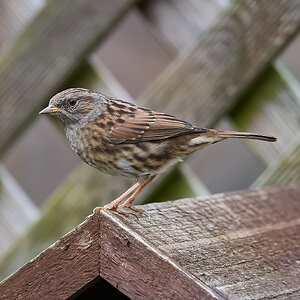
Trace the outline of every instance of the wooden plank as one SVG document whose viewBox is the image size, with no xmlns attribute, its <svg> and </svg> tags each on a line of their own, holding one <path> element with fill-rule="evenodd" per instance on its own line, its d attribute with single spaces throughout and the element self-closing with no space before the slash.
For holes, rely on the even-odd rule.
<svg viewBox="0 0 300 300">
<path fill-rule="evenodd" d="M 94 48 L 117 23 L 134 2 L 134 0 L 115 0 L 111 1 L 85 0 L 71 0 L 61 1 L 55 0 L 49 2 L 37 17 L 14 43 L 0 58 L 0 148 L 0 153 L 4 152 L 15 137 L 18 131 L 23 130 L 25 124 L 30 121 L 32 116 L 51 95 L 60 88 L 86 55 Z"/>
<path fill-rule="evenodd" d="M 145 212 L 142 216 L 133 214 L 128 217 L 112 212 L 103 211 L 96 215 L 91 216 L 82 224 L 2 283 L 1 291 L 5 298 L 16 298 L 21 295 L 45 295 L 57 298 L 64 298 L 72 295 L 88 283 L 92 284 L 94 279 L 100 275 L 124 294 L 135 299 L 198 299 L 260 299 L 264 298 L 295 299 L 299 293 L 300 279 L 299 274 L 300 246 L 300 184 L 283 187 L 275 187 L 258 190 L 241 191 L 191 199 L 182 199 L 177 201 L 144 205 Z"/>
<path fill-rule="evenodd" d="M 127 276 L 125 281 L 118 276 L 119 272 L 125 274 L 146 263 L 151 261 L 148 255 L 143 257 L 143 251 L 139 250 L 132 253 L 126 248 L 140 249 L 135 246 L 137 237 L 149 244 L 148 248 L 156 249 L 197 279 L 220 295 L 227 299 L 256 299 L 269 298 L 296 299 L 299 293 L 300 279 L 299 274 L 300 246 L 300 185 L 286 187 L 275 187 L 258 191 L 246 191 L 221 194 L 193 199 L 186 199 L 170 202 L 147 204 L 142 207 L 147 211 L 142 217 L 126 217 L 111 214 L 110 218 L 127 232 L 118 234 L 117 230 L 113 230 L 117 242 L 113 241 L 111 246 L 107 244 L 103 245 L 104 249 L 113 249 L 105 251 L 107 261 L 123 261 L 122 266 L 108 267 L 110 271 L 105 271 L 111 283 L 119 287 L 124 293 L 128 285 L 139 286 L 145 275 L 139 275 Z M 126 260 L 123 253 L 127 255 Z"/>
<path fill-rule="evenodd" d="M 63 237 L 44 252 L 41 253 L 38 257 L 31 261 L 1 284 L 1 299 L 66 299 L 75 293 L 81 288 L 98 276 L 100 267 L 99 264 L 99 222 L 97 217 L 91 216 L 67 235 Z"/>
<path fill-rule="evenodd" d="M 281 51 L 298 31 L 300 24 L 300 2 L 296 0 L 290 1 L 279 0 L 275 3 L 271 0 L 261 1 L 233 1 L 227 10 L 221 14 L 214 26 L 203 33 L 192 48 L 183 52 L 155 81 L 140 98 L 138 102 L 179 116 L 201 126 L 213 126 L 225 112 L 232 108 L 236 100 L 247 87 Z M 185 100 L 185 106 L 181 105 Z"/>
</svg>

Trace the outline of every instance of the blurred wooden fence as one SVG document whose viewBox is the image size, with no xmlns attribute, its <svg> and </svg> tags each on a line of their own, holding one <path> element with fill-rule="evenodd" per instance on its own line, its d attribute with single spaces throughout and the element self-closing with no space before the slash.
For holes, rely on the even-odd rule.
<svg viewBox="0 0 300 300">
<path fill-rule="evenodd" d="M 73 86 L 88 87 L 120 95 L 130 101 L 130 93 L 120 86 L 112 71 L 102 64 L 100 46 L 127 17 L 133 14 L 139 24 L 141 18 L 166 46 L 164 62 L 166 66 L 162 72 L 153 71 L 151 82 L 139 82 L 138 89 L 143 90 L 136 99 L 137 103 L 176 115 L 200 126 L 213 127 L 226 116 L 237 129 L 273 134 L 278 137 L 278 143 L 247 143 L 251 152 L 263 162 L 265 170 L 252 184 L 252 189 L 270 185 L 286 185 L 300 181 L 300 165 L 300 97 L 298 84 L 281 63 L 273 61 L 296 35 L 300 25 L 300 2 L 296 0 L 229 1 L 227 7 L 221 7 L 217 2 L 164 0 L 146 1 L 120 0 L 107 1 L 91 0 L 53 0 L 47 2 L 29 21 L 20 9 L 11 11 L 20 24 L 27 24 L 10 42 L 0 54 L 0 155 L 7 153 L 36 117 L 39 110 L 46 105 L 52 95 L 63 88 Z M 96 205 L 103 205 L 124 189 L 125 183 L 122 178 L 117 188 L 111 183 L 109 178 L 86 166 L 80 164 L 64 183 L 51 196 L 39 220 L 19 239 L 9 249 L 0 261 L 1 277 L 6 276 L 44 249 L 57 239 L 82 221 Z M 189 166 L 181 166 L 168 173 L 152 186 L 151 192 L 140 199 L 140 203 L 204 195 L 209 194 L 208 189 L 194 174 L 199 166 L 196 158 L 191 158 Z M 15 200 L 14 189 L 8 187 L 5 180 L 1 180 L 1 199 L 7 204 L 0 212 L 0 216 L 5 222 L 7 231 L 17 223 L 24 227 L 36 217 L 3 219 L 7 212 L 18 211 L 27 216 L 26 210 L 35 211 Z M 214 18 L 208 21 L 203 13 L 203 7 L 213 12 Z M 15 1 L 7 2 L 7 7 L 13 7 Z M 127 74 L 134 72 L 129 65 Z"/>
</svg>

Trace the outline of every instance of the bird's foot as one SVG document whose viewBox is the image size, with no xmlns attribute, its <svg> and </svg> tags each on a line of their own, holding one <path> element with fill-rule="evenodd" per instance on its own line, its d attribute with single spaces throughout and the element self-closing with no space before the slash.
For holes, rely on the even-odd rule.
<svg viewBox="0 0 300 300">
<path fill-rule="evenodd" d="M 133 205 L 129 203 L 126 203 L 125 201 L 125 203 L 119 206 L 119 208 L 128 208 L 132 210 L 141 214 L 143 214 L 144 210 Z"/>
<path fill-rule="evenodd" d="M 118 204 L 120 203 L 112 202 L 102 207 L 98 207 L 94 208 L 93 212 L 94 214 L 102 210 L 110 210 L 115 211 L 125 216 L 128 216 L 128 214 L 121 210 L 119 209 L 122 208 L 128 208 L 132 210 L 141 214 L 143 214 L 144 211 L 141 209 L 131 204 L 131 202 L 126 202 L 120 205 Z"/>
<path fill-rule="evenodd" d="M 101 211 L 102 210 L 107 210 L 116 211 L 116 212 L 121 214 L 127 217 L 128 217 L 128 214 L 119 209 L 119 206 L 114 204 L 115 203 L 110 203 L 102 207 L 98 207 L 94 208 L 93 213 L 94 214 Z"/>
<path fill-rule="evenodd" d="M 113 204 L 115 203 L 110 203 L 102 207 L 99 206 L 99 207 L 94 208 L 93 213 L 95 213 L 102 210 L 116 210 L 118 206 L 116 205 Z"/>
</svg>

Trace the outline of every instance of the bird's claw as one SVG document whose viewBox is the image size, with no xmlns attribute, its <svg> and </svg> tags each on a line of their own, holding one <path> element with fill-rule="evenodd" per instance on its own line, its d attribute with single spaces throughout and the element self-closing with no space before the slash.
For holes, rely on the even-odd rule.
<svg viewBox="0 0 300 300">
<path fill-rule="evenodd" d="M 93 213 L 94 214 L 101 211 L 102 210 L 109 210 L 116 211 L 116 212 L 125 216 L 128 217 L 128 214 L 121 210 L 119 209 L 122 208 L 127 208 L 132 210 L 135 212 L 139 212 L 137 213 L 143 214 L 144 211 L 141 209 L 133 205 L 129 204 L 124 204 L 117 206 L 112 204 L 108 204 L 102 207 L 98 207 L 94 208 Z"/>
<path fill-rule="evenodd" d="M 144 210 L 133 205 L 124 203 L 125 204 L 120 205 L 119 208 L 128 208 L 132 210 L 141 214 L 143 214 L 144 211 L 142 211 Z"/>
<path fill-rule="evenodd" d="M 94 214 L 95 214 L 103 210 L 110 211 L 114 211 L 125 216 L 125 217 L 129 217 L 127 216 L 129 215 L 118 208 L 120 207 L 112 205 L 107 204 L 109 205 L 106 205 L 102 207 L 98 207 L 94 208 L 93 213 Z"/>
<path fill-rule="evenodd" d="M 106 205 L 102 207 L 98 206 L 99 207 L 94 208 L 93 212 L 94 214 L 102 210 L 115 210 L 119 207 L 109 204 L 107 205 Z"/>
</svg>

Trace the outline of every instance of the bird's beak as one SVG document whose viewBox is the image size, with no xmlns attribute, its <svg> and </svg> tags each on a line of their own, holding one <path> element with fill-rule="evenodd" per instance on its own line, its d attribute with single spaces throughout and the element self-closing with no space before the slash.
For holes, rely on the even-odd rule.
<svg viewBox="0 0 300 300">
<path fill-rule="evenodd" d="M 50 114 L 58 112 L 62 111 L 61 110 L 60 108 L 50 105 L 48 106 L 39 112 L 39 114 Z"/>
</svg>

